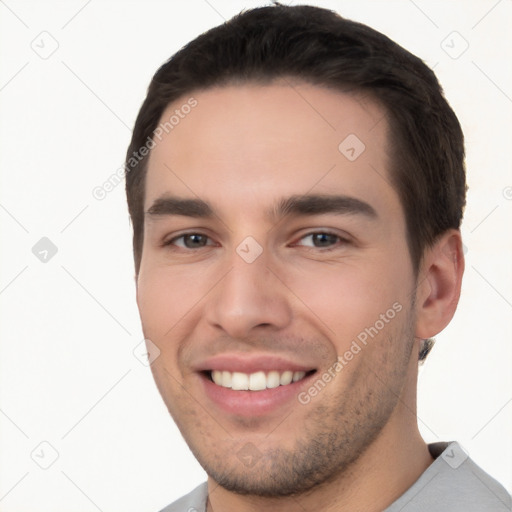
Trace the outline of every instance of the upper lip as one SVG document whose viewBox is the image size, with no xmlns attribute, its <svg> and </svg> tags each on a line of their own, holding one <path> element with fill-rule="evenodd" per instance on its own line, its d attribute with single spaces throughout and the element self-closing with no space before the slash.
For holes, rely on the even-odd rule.
<svg viewBox="0 0 512 512">
<path fill-rule="evenodd" d="M 298 363 L 282 356 L 265 354 L 249 356 L 238 354 L 222 354 L 205 359 L 195 368 L 198 372 L 215 370 L 245 373 L 249 374 L 261 371 L 267 372 L 274 371 L 302 371 L 307 372 L 315 369 L 315 367 Z"/>
</svg>

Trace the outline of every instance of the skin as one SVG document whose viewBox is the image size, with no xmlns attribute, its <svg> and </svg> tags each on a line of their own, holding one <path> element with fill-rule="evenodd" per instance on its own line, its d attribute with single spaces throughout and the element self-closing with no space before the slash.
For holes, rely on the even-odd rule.
<svg viewBox="0 0 512 512">
<path fill-rule="evenodd" d="M 416 384 L 420 340 L 437 334 L 449 323 L 457 304 L 464 265 L 459 231 L 448 231 L 426 252 L 416 276 L 408 252 L 404 212 L 389 179 L 388 128 L 383 109 L 372 101 L 302 83 L 277 82 L 270 85 L 227 86 L 193 93 L 199 104 L 151 151 L 146 181 L 145 212 L 162 196 L 207 201 L 215 214 L 208 219 L 182 215 L 146 215 L 143 254 L 137 280 L 137 300 L 145 336 L 162 351 L 150 367 L 163 400 L 197 459 L 208 473 L 209 510 L 236 511 L 276 510 L 381 511 L 409 488 L 433 460 L 417 429 Z M 403 307 L 307 405 L 291 399 L 285 406 L 254 418 L 224 412 L 206 396 L 196 366 L 208 356 L 225 353 L 279 355 L 315 368 L 317 377 L 327 372 L 363 330 L 371 326 L 396 302 Z M 377 215 L 328 213 L 274 217 L 267 215 L 282 197 L 310 195 L 346 195 L 369 204 Z M 356 134 L 366 148 L 355 161 L 349 161 L 337 148 L 348 134 Z M 249 264 L 235 250 L 250 235 L 262 248 L 262 254 Z M 249 445 L 258 459 L 250 468 L 243 463 L 237 453 Z M 183 98 L 168 106 L 164 119 L 189 98 Z M 193 232 L 205 237 L 177 238 Z M 326 232 L 336 236 L 314 235 Z"/>
</svg>

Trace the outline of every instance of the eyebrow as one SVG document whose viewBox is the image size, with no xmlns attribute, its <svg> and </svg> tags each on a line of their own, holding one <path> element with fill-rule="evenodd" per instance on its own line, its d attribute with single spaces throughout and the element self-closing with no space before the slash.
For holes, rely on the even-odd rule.
<svg viewBox="0 0 512 512">
<path fill-rule="evenodd" d="M 362 215 L 370 219 L 378 218 L 376 210 L 369 204 L 359 199 L 343 195 L 297 195 L 279 200 L 276 205 L 267 212 L 267 218 L 276 219 L 291 215 L 300 216 L 319 215 L 323 214 Z M 171 196 L 157 198 L 145 214 L 154 217 L 172 215 L 185 216 L 197 218 L 211 218 L 215 216 L 212 206 L 207 202 L 200 199 L 188 199 Z"/>
<path fill-rule="evenodd" d="M 344 195 L 305 195 L 301 196 L 292 196 L 288 198 L 280 200 L 275 208 L 271 211 L 271 217 L 277 218 L 289 215 L 305 216 L 310 215 L 333 214 L 351 215 L 358 214 L 373 219 L 378 217 L 376 210 L 369 204 L 359 199 Z"/>
<path fill-rule="evenodd" d="M 210 218 L 214 216 L 213 210 L 209 203 L 199 199 L 186 199 L 169 196 L 164 196 L 155 200 L 150 208 L 145 213 L 150 216 L 178 215 L 199 218 Z"/>
</svg>

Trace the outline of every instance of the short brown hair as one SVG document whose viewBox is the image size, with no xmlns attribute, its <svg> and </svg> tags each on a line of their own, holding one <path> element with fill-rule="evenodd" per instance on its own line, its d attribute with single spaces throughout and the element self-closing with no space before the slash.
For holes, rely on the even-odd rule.
<svg viewBox="0 0 512 512">
<path fill-rule="evenodd" d="M 362 24 L 343 18 L 333 11 L 311 6 L 287 6 L 278 5 L 245 11 L 194 39 L 163 64 L 153 77 L 145 100 L 138 115 L 126 159 L 126 188 L 129 211 L 134 228 L 133 243 L 136 273 L 140 267 L 144 233 L 144 200 L 147 157 L 134 161 L 133 156 L 152 136 L 166 107 L 172 102 L 194 91 L 230 84 L 255 83 L 269 83 L 280 78 L 291 78 L 341 91 L 367 94 L 385 108 L 390 129 L 391 179 L 400 199 L 405 214 L 408 243 L 413 267 L 417 273 L 424 250 L 433 244 L 438 236 L 450 228 L 459 229 L 465 204 L 466 188 L 463 133 L 456 116 L 444 97 L 442 89 L 433 72 L 419 59 L 382 34 Z"/>
</svg>

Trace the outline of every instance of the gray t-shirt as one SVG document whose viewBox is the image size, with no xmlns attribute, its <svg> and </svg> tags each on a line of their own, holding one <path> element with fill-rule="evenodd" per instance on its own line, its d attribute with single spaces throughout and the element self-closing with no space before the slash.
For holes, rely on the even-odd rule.
<svg viewBox="0 0 512 512">
<path fill-rule="evenodd" d="M 382 512 L 512 512 L 512 501 L 510 496 L 502 486 L 474 463 L 456 442 L 450 443 L 435 443 L 429 445 L 430 453 L 435 460 L 412 486 L 399 498 Z M 203 483 L 190 493 L 160 511 L 161 512 L 206 512 L 207 484 Z"/>
</svg>

